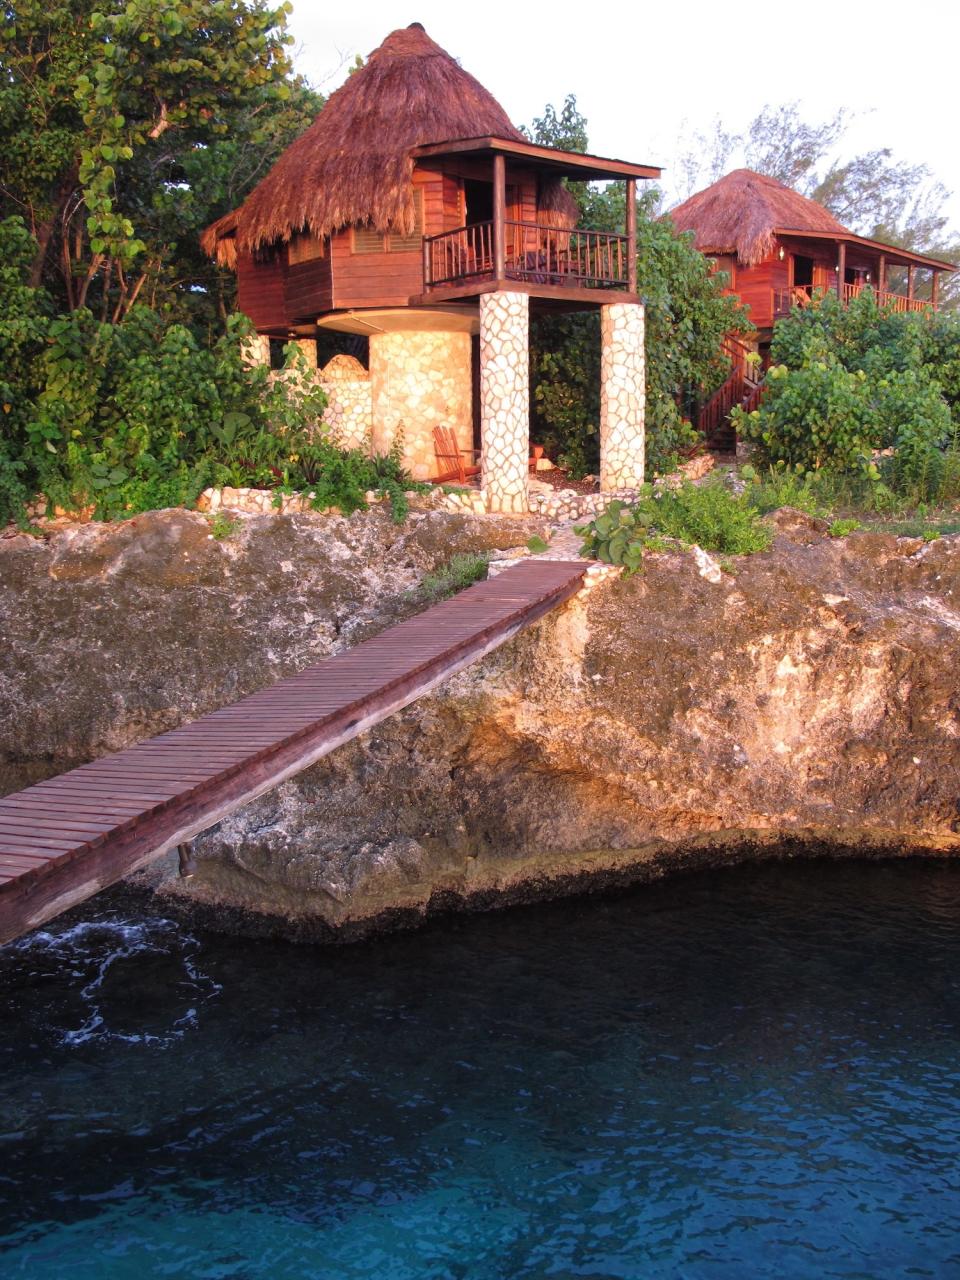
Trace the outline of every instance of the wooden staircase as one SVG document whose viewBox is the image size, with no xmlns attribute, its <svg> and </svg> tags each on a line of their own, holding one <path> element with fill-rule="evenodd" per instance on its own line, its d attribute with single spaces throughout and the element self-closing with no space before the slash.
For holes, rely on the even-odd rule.
<svg viewBox="0 0 960 1280">
<path fill-rule="evenodd" d="M 700 406 L 697 418 L 697 428 L 702 434 L 709 450 L 732 454 L 736 448 L 736 434 L 730 418 L 731 411 L 738 406 L 749 412 L 758 407 L 763 395 L 764 387 L 763 379 L 754 377 L 754 365 L 746 359 L 751 350 L 732 334 L 723 340 L 722 350 L 730 361 L 731 367 L 728 377 L 713 395 Z"/>
</svg>

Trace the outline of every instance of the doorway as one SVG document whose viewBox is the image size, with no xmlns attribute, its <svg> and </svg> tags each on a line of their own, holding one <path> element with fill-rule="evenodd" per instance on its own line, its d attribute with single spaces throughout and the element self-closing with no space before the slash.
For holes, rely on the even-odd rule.
<svg viewBox="0 0 960 1280">
<path fill-rule="evenodd" d="M 811 289 L 814 281 L 814 262 L 812 258 L 799 255 L 793 255 L 793 287 Z"/>
</svg>

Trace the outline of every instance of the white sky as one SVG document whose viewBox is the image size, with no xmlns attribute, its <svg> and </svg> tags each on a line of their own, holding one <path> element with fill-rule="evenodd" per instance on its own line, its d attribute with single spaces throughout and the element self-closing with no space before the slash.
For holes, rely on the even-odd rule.
<svg viewBox="0 0 960 1280">
<path fill-rule="evenodd" d="M 960 5 L 954 0 L 915 0 L 908 6 L 845 0 L 812 0 L 783 10 L 773 6 L 726 8 L 696 0 L 625 6 L 580 1 L 568 7 L 559 0 L 535 4 L 487 0 L 474 4 L 416 0 L 407 7 L 370 0 L 355 9 L 313 0 L 293 0 L 292 30 L 297 69 L 318 89 L 328 94 L 345 78 L 345 63 L 372 51 L 390 31 L 416 21 L 496 97 L 516 125 L 529 123 L 551 102 L 558 109 L 571 91 L 588 122 L 590 149 L 596 154 L 670 167 L 683 123 L 709 133 L 718 114 L 727 129 L 739 130 L 765 105 L 799 100 L 804 117 L 821 121 L 842 106 L 859 113 L 842 147 L 844 153 L 887 147 L 905 163 L 925 163 L 953 195 L 949 208 L 955 226 L 960 226 L 960 119 L 957 107 L 958 83 L 950 69 L 960 38 Z"/>
</svg>

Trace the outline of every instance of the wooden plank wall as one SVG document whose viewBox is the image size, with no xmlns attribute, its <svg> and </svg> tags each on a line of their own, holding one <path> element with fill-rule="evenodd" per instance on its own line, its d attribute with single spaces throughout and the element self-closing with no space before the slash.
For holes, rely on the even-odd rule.
<svg viewBox="0 0 960 1280">
<path fill-rule="evenodd" d="M 256 262 L 251 255 L 244 254 L 238 255 L 237 270 L 238 293 L 237 298 L 238 309 L 248 315 L 258 332 L 284 335 L 288 327 L 285 297 L 286 267 L 286 250 L 265 262 Z"/>
<path fill-rule="evenodd" d="M 748 306 L 751 323 L 758 328 L 770 328 L 773 323 L 774 291 L 788 289 L 788 263 L 774 256 L 752 267 L 740 266 L 737 271 L 735 291 L 744 305 Z"/>
<path fill-rule="evenodd" d="M 319 315 L 333 309 L 333 280 L 330 247 L 328 243 L 325 257 L 288 266 L 285 289 L 286 318 L 291 322 L 312 321 Z"/>
</svg>

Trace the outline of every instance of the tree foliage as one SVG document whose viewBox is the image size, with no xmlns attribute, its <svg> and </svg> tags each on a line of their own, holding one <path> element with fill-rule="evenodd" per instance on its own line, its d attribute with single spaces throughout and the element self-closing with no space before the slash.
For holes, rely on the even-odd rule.
<svg viewBox="0 0 960 1280">
<path fill-rule="evenodd" d="M 721 294 L 721 280 L 711 276 L 707 260 L 692 247 L 691 237 L 676 235 L 669 221 L 657 217 L 658 193 L 654 188 L 638 198 L 638 289 L 646 305 L 646 421 L 648 466 L 664 467 L 672 456 L 695 443 L 696 436 L 684 415 L 684 405 L 722 383 L 729 368 L 719 346 L 727 331 L 750 327 L 736 301 Z M 559 454 L 578 474 L 595 468 L 599 454 L 600 333 L 598 315 L 596 311 L 537 318 L 531 326 L 531 352 L 534 393 L 534 431 L 544 444 Z M 571 182 L 570 189 L 581 207 L 580 226 L 622 233 L 625 219 L 624 184 L 595 185 Z M 528 133 L 536 143 L 584 152 L 587 148 L 587 123 L 570 94 L 559 114 L 549 105 Z"/>
<path fill-rule="evenodd" d="M 318 110 L 322 101 L 291 73 L 285 30 L 289 2 L 274 7 L 261 0 L 59 0 L 9 0 L 0 22 L 0 122 L 5 140 L 0 157 L 0 214 L 22 214 L 34 240 L 31 284 L 46 283 L 63 309 L 91 306 L 103 320 L 121 320 L 139 299 L 172 307 L 183 316 L 200 315 L 226 283 L 201 258 L 195 241 L 201 227 L 241 199 L 278 153 Z M 213 304 L 225 316 L 223 298 Z"/>
</svg>

